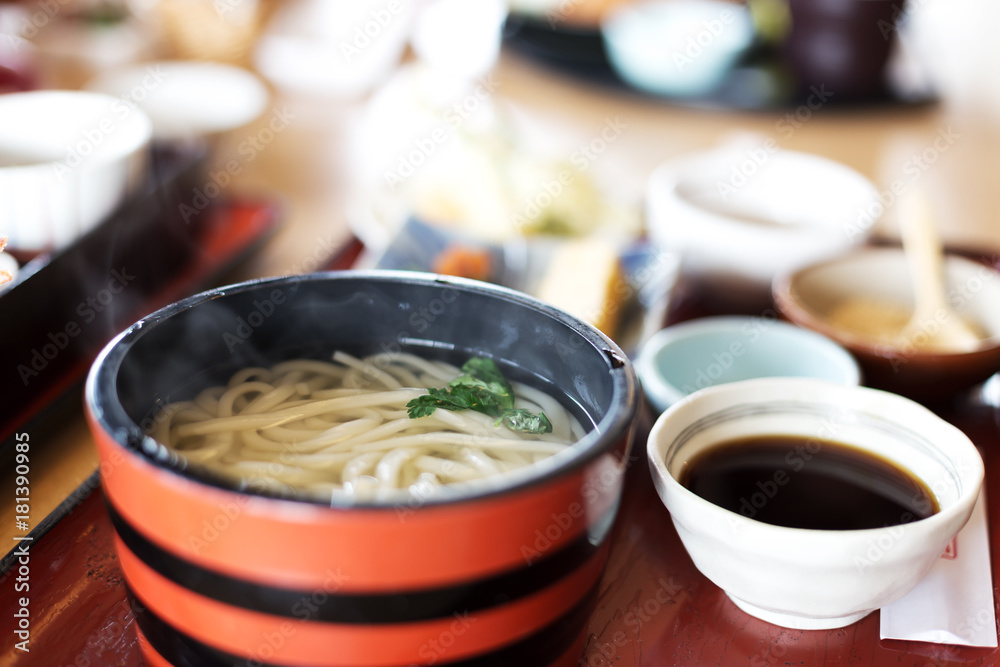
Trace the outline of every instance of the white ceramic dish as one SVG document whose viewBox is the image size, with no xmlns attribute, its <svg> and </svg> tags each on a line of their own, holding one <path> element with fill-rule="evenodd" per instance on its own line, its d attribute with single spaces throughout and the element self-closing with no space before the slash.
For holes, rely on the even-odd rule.
<svg viewBox="0 0 1000 667">
<path fill-rule="evenodd" d="M 410 43 L 416 56 L 424 62 L 459 77 L 477 78 L 487 74 L 495 65 L 500 51 L 503 25 L 507 15 L 507 3 L 501 0 L 478 0 L 472 3 L 465 0 L 437 0 L 421 6 L 415 17 Z"/>
<path fill-rule="evenodd" d="M 938 559 L 947 544 L 968 521 L 981 486 L 984 472 L 982 460 L 974 445 L 963 433 L 918 404 L 894 394 L 860 387 L 848 387 L 815 379 L 777 378 L 750 380 L 704 389 L 675 404 L 658 418 L 648 438 L 647 453 L 654 484 L 686 548 L 697 568 L 747 613 L 780 626 L 802 629 L 823 629 L 846 626 L 909 592 Z M 764 523 L 708 502 L 681 485 L 676 478 L 691 457 L 720 441 L 762 434 L 782 434 L 829 439 L 847 443 L 892 461 L 921 479 L 935 496 L 941 511 L 926 518 L 903 525 L 864 530 L 813 530 L 789 528 Z"/>
<path fill-rule="evenodd" d="M 662 329 L 646 342 L 638 354 L 636 365 L 645 395 L 658 413 L 700 388 L 761 377 L 814 377 L 848 385 L 857 385 L 860 381 L 860 372 L 856 361 L 846 350 L 829 339 L 814 332 L 779 321 L 775 318 L 727 316 L 693 320 Z"/>
<path fill-rule="evenodd" d="M 136 64 L 101 74 L 86 85 L 89 90 L 109 94 L 136 105 L 148 115 L 153 123 L 155 137 L 159 140 L 174 140 L 201 137 L 238 128 L 251 122 L 263 113 L 269 101 L 269 94 L 263 83 L 251 72 L 237 67 L 211 62 L 179 61 L 163 61 Z"/>
<path fill-rule="evenodd" d="M 81 91 L 33 91 L 0 96 L 0 171 L 0 234 L 8 236 L 8 247 L 29 251 L 58 249 L 70 243 L 109 215 L 141 180 L 148 165 L 148 148 L 152 134 L 152 123 L 143 112 L 111 96 Z"/>
<path fill-rule="evenodd" d="M 326 0 L 297 0 L 293 2 L 280 3 L 256 45 L 253 58 L 256 69 L 271 83 L 287 94 L 340 98 L 355 98 L 363 96 L 388 77 L 399 64 L 406 48 L 418 2 L 385 3 L 380 0 L 357 0 L 353 2 L 330 2 Z"/>
<path fill-rule="evenodd" d="M 721 149 L 696 154 L 660 165 L 651 175 L 647 186 L 646 217 L 650 238 L 659 245 L 683 254 L 685 272 L 698 277 L 719 294 L 734 300 L 767 302 L 771 281 L 777 275 L 842 252 L 866 240 L 872 225 L 858 226 L 859 216 L 878 200 L 877 190 L 867 178 L 842 164 L 815 155 L 778 149 L 772 139 L 750 147 Z"/>
</svg>

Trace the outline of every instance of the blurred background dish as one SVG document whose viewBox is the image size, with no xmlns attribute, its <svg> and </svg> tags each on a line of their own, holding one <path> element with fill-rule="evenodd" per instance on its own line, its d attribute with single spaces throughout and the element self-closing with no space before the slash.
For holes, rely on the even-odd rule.
<svg viewBox="0 0 1000 667">
<path fill-rule="evenodd" d="M 178 140 L 205 137 L 236 129 L 248 124 L 262 114 L 269 100 L 269 93 L 257 76 L 242 68 L 219 63 L 191 61 L 155 61 L 104 72 L 86 84 L 86 89 L 113 96 L 139 107 L 152 121 L 154 138 L 159 141 Z"/>
<path fill-rule="evenodd" d="M 581 31 L 599 31 L 602 22 L 609 14 L 618 8 L 632 4 L 636 0 L 574 0 L 570 2 L 562 0 L 507 0 L 511 12 L 518 16 L 530 17 L 534 20 L 547 23 L 552 27 L 564 27 Z"/>
<path fill-rule="evenodd" d="M 293 0 L 279 4 L 253 49 L 253 61 L 257 70 L 278 89 L 294 95 L 350 99 L 361 97 L 386 79 L 398 65 L 406 48 L 416 3 L 408 2 L 392 3 L 392 10 L 380 0 L 365 0 L 358 2 L 329 2 L 322 0 Z"/>
<path fill-rule="evenodd" d="M 685 98 L 707 95 L 719 87 L 737 61 L 754 42 L 754 29 L 749 10 L 744 6 L 719 0 L 651 0 L 622 6 L 604 19 L 601 29 L 609 62 L 620 77 L 634 87 L 652 94 Z"/>
<path fill-rule="evenodd" d="M 19 5 L 4 3 L 0 5 L 0 93 L 21 92 L 35 89 L 38 85 L 38 48 L 24 36 L 24 25 L 30 25 L 28 10 Z"/>
<path fill-rule="evenodd" d="M 638 353 L 636 366 L 646 398 L 658 413 L 690 394 L 705 387 L 763 377 L 810 377 L 848 385 L 857 385 L 860 381 L 860 372 L 856 361 L 845 349 L 824 336 L 772 318 L 723 316 L 697 319 L 667 327 L 648 340 Z"/>
<path fill-rule="evenodd" d="M 493 80 L 457 76 L 425 62 L 405 64 L 364 106 L 350 140 L 350 168 L 360 195 L 349 219 L 353 231 L 373 249 L 380 250 L 412 215 L 430 224 L 499 244 L 512 239 L 542 236 L 576 237 L 599 231 L 627 241 L 639 236 L 640 217 L 634 203 L 623 199 L 604 165 L 596 164 L 595 154 L 577 149 L 565 152 L 555 137 L 559 130 L 543 119 L 527 118 L 512 109 Z M 602 151 L 624 133 L 627 125 L 609 117 L 596 134 Z"/>
<path fill-rule="evenodd" d="M 126 0 L 129 5 L 149 23 L 154 24 L 165 48 L 176 58 L 218 61 L 232 63 L 243 62 L 248 56 L 258 35 L 262 3 L 257 0 L 222 0 L 210 2 L 203 0 Z"/>
<path fill-rule="evenodd" d="M 91 92 L 71 91 L 34 91 L 0 96 L 0 115 L 5 121 L 0 127 L 0 214 L 8 240 L 8 250 L 33 253 L 64 247 L 109 215 L 142 179 L 148 164 L 148 149 L 152 135 L 152 124 L 144 113 L 114 97 Z"/>
<path fill-rule="evenodd" d="M 774 276 L 846 250 L 867 240 L 873 225 L 858 226 L 858 217 L 878 201 L 878 191 L 868 179 L 845 165 L 817 155 L 779 149 L 773 139 L 741 146 L 726 147 L 673 160 L 658 167 L 649 178 L 646 201 L 646 223 L 651 241 L 683 256 L 683 271 L 699 281 L 712 299 L 740 310 L 761 310 L 769 304 L 771 283 Z"/>
<path fill-rule="evenodd" d="M 35 89 L 37 85 L 37 76 L 35 60 L 33 56 L 35 48 L 31 43 L 18 37 L 9 35 L 0 35 L 0 93 L 22 92 Z"/>
<path fill-rule="evenodd" d="M 6 238 L 0 236 L 0 292 L 11 286 L 18 273 L 19 267 L 19 263 L 11 255 L 3 253 L 6 243 Z"/>
<path fill-rule="evenodd" d="M 425 4 L 415 17 L 410 41 L 414 54 L 422 61 L 440 70 L 449 71 L 458 77 L 478 77 L 487 74 L 497 62 L 501 45 L 501 29 L 507 14 L 507 7 L 504 0 L 479 0 L 473 3 L 462 0 L 435 0 Z"/>
<path fill-rule="evenodd" d="M 924 66 L 930 85 L 940 92 L 943 104 L 951 110 L 966 113 L 972 110 L 988 115 L 995 125 L 1000 119 L 1000 86 L 988 68 L 980 67 L 980 63 L 997 61 L 1000 56 L 1000 41 L 993 38 L 1000 16 L 1000 4 L 986 0 L 924 0 L 905 5 L 905 10 L 894 24 L 905 47 L 915 53 L 916 59 Z"/>
<path fill-rule="evenodd" d="M 357 193 L 347 209 L 353 233 L 365 243 L 368 264 L 382 268 L 432 270 L 496 282 L 536 295 L 577 315 L 616 338 L 621 317 L 647 283 L 674 284 L 670 271 L 647 270 L 641 286 L 631 286 L 621 256 L 635 249 L 642 231 L 638 206 L 615 186 L 620 178 L 607 177 L 615 168 L 598 163 L 598 157 L 624 134 L 628 124 L 608 117 L 589 142 L 577 145 L 567 154 L 551 122 L 520 113 L 507 102 L 491 77 L 472 78 L 473 71 L 446 66 L 433 58 L 404 65 L 364 106 L 352 136 L 348 168 L 357 184 Z M 440 256 L 459 256 L 469 259 L 478 254 L 477 262 L 439 262 Z M 669 255 L 654 249 L 650 254 Z"/>
<path fill-rule="evenodd" d="M 800 96 L 808 95 L 811 90 L 823 87 L 836 92 L 839 101 L 862 102 L 885 98 L 890 88 L 888 61 L 896 46 L 898 22 L 902 22 L 900 5 L 893 0 L 839 0 L 835 1 L 787 0 L 789 16 L 789 31 L 781 46 L 785 61 L 793 73 Z"/>
<path fill-rule="evenodd" d="M 783 109 L 806 103 L 818 88 L 836 92 L 829 103 L 839 107 L 921 105 L 934 101 L 935 84 L 928 77 L 928 54 L 918 52 L 908 38 L 910 16 L 920 11 L 885 1 L 847 0 L 840 2 L 787 2 L 783 0 L 753 0 L 744 3 L 715 0 L 647 0 L 616 2 L 529 1 L 512 3 L 505 31 L 506 43 L 518 52 L 576 78 L 609 88 L 635 91 L 671 104 L 714 109 Z"/>
<path fill-rule="evenodd" d="M 533 295 L 593 325 L 618 343 L 631 355 L 644 340 L 661 328 L 672 301 L 678 273 L 678 256 L 640 241 L 622 244 L 599 235 L 562 238 L 513 239 L 503 243 L 492 243 L 468 234 L 426 223 L 417 218 L 409 218 L 385 250 L 369 260 L 379 269 L 422 271 L 486 281 Z"/>
<path fill-rule="evenodd" d="M 985 380 L 1000 368 L 1000 274 L 995 267 L 958 256 L 946 256 L 944 266 L 948 302 L 958 315 L 982 332 L 982 344 L 970 351 L 948 352 L 924 348 L 928 334 L 940 325 L 932 319 L 903 339 L 898 334 L 908 324 L 914 308 L 914 295 L 907 257 L 899 248 L 872 248 L 860 250 L 777 276 L 774 285 L 774 300 L 783 315 L 793 322 L 826 335 L 847 348 L 859 360 L 867 384 L 921 400 L 942 400 Z"/>
<path fill-rule="evenodd" d="M 122 67 L 128 64 L 153 57 L 159 44 L 156 34 L 146 24 L 131 13 L 121 0 L 110 2 L 70 1 L 44 7 L 23 5 L 31 10 L 26 19 L 20 22 L 21 32 L 36 47 L 42 88 L 75 89 L 104 70 Z"/>
</svg>

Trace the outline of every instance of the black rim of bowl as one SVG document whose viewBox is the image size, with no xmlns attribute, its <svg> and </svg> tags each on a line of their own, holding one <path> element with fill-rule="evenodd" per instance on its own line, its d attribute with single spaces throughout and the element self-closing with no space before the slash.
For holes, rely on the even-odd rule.
<svg viewBox="0 0 1000 667">
<path fill-rule="evenodd" d="M 375 270 L 349 270 L 257 279 L 207 290 L 170 304 L 144 317 L 114 337 L 97 356 L 87 377 L 84 394 L 85 404 L 102 430 L 118 444 L 148 463 L 193 482 L 235 493 L 333 508 L 387 510 L 397 508 L 404 497 L 382 500 L 343 500 L 336 497 L 321 499 L 296 491 L 290 493 L 243 489 L 219 476 L 189 470 L 185 464 L 150 455 L 142 446 L 150 437 L 127 413 L 117 394 L 118 373 L 128 352 L 146 333 L 175 315 L 221 296 L 256 290 L 272 286 L 331 280 L 348 280 L 407 284 L 456 289 L 471 293 L 485 295 L 527 308 L 562 323 L 603 355 L 613 384 L 611 406 L 602 420 L 572 446 L 579 446 L 573 456 L 556 467 L 539 474 L 533 474 L 502 485 L 460 490 L 453 494 L 419 499 L 422 507 L 488 499 L 532 487 L 576 470 L 613 447 L 620 437 L 625 437 L 638 409 L 638 381 L 631 362 L 618 345 L 594 327 L 569 314 L 526 294 L 504 287 L 468 279 L 419 272 Z"/>
</svg>

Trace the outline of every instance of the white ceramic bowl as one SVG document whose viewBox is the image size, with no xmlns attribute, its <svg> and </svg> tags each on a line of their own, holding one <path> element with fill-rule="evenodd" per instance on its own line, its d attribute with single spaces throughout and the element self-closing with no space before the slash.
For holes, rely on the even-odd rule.
<svg viewBox="0 0 1000 667">
<path fill-rule="evenodd" d="M 258 118 L 266 109 L 270 94 L 259 78 L 245 69 L 220 63 L 191 61 L 161 61 L 140 63 L 102 73 L 86 85 L 89 90 L 115 96 L 135 104 L 149 116 L 153 124 L 154 136 L 159 140 L 180 140 L 207 136 L 239 128 Z"/>
<path fill-rule="evenodd" d="M 843 627 L 904 595 L 925 575 L 970 516 L 983 480 L 983 461 L 969 438 L 925 408 L 898 395 L 860 387 L 848 387 L 816 379 L 778 378 L 751 380 L 704 389 L 675 404 L 658 418 L 649 436 L 647 452 L 653 480 L 684 545 L 698 569 L 747 613 L 780 626 L 803 629 Z M 941 511 L 924 519 L 897 526 L 862 530 L 827 531 L 789 528 L 764 523 L 708 502 L 681 485 L 676 479 L 687 462 L 702 450 L 724 440 L 763 434 L 783 434 L 834 440 L 850 444 L 894 462 L 924 481 L 936 498 Z"/>
<path fill-rule="evenodd" d="M 117 98 L 90 92 L 72 91 L 33 91 L 0 96 L 0 184 L 0 235 L 8 236 L 8 247 L 29 251 L 57 249 L 66 245 L 108 216 L 141 180 L 145 173 L 152 127 L 148 117 L 141 111 Z"/>
<path fill-rule="evenodd" d="M 775 313 L 771 318 L 733 316 L 711 317 L 689 321 L 662 329 L 644 344 L 636 360 L 636 366 L 646 398 L 659 413 L 694 391 L 710 386 L 762 377 L 811 377 L 825 379 L 845 385 L 859 385 L 860 372 L 856 361 L 845 349 L 824 336 L 777 320 Z"/>
<path fill-rule="evenodd" d="M 602 35 L 610 63 L 621 78 L 637 88 L 653 94 L 682 97 L 691 97 L 706 94 L 716 88 L 739 57 L 753 42 L 754 30 L 749 12 L 745 6 L 717 0 L 682 0 L 676 1 L 648 0 L 644 2 L 625 4 L 602 21 Z"/>
<path fill-rule="evenodd" d="M 279 3 L 255 45 L 253 59 L 256 70 L 287 97 L 297 96 L 348 99 L 360 98 L 384 81 L 399 65 L 408 43 L 415 14 L 422 3 L 408 2 L 383 3 L 378 0 L 356 0 L 352 2 L 330 2 L 326 0 L 303 0 Z"/>
<path fill-rule="evenodd" d="M 714 291 L 733 300 L 768 301 L 772 279 L 777 275 L 842 252 L 867 239 L 872 227 L 865 212 L 878 198 L 877 189 L 866 177 L 841 164 L 816 155 L 778 149 L 772 139 L 743 148 L 726 148 L 696 154 L 665 163 L 653 172 L 647 184 L 646 217 L 651 241 L 683 255 L 685 273 L 696 276 Z"/>
</svg>

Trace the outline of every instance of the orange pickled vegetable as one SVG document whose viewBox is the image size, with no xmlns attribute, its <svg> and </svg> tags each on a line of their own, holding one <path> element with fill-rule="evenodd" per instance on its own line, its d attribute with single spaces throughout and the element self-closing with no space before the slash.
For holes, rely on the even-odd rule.
<svg viewBox="0 0 1000 667">
<path fill-rule="evenodd" d="M 442 274 L 479 280 L 488 280 L 492 269 L 492 258 L 490 252 L 486 249 L 460 245 L 451 245 L 444 249 L 435 259 L 432 266 L 434 272 Z"/>
</svg>

